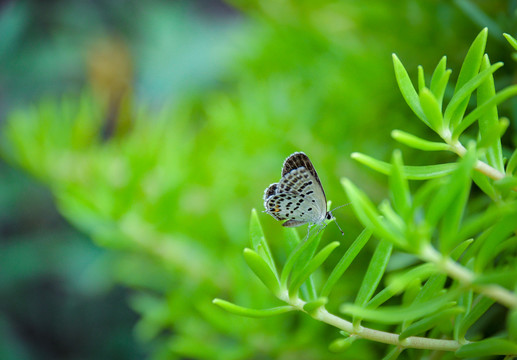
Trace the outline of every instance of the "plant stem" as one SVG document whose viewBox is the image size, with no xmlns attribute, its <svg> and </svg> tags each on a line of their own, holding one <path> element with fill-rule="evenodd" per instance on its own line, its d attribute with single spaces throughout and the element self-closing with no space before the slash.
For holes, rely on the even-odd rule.
<svg viewBox="0 0 517 360">
<path fill-rule="evenodd" d="M 458 280 L 460 283 L 473 289 L 477 292 L 493 299 L 509 308 L 517 308 L 517 296 L 512 292 L 498 285 L 488 285 L 474 284 L 475 274 L 450 258 L 443 255 L 430 246 L 428 246 L 421 252 L 421 258 L 426 261 L 434 263 L 439 269 L 454 279 Z"/>
<path fill-rule="evenodd" d="M 351 322 L 329 313 L 323 306 L 311 313 L 309 313 L 303 309 L 305 302 L 299 298 L 290 299 L 287 291 L 279 296 L 280 299 L 301 311 L 307 313 L 315 319 L 333 326 L 342 330 L 352 335 L 365 339 L 398 346 L 404 348 L 427 349 L 431 350 L 452 351 L 456 351 L 462 344 L 454 340 L 432 339 L 428 338 L 412 336 L 403 340 L 399 340 L 399 334 L 382 331 L 364 327 L 360 325 L 355 327 Z"/>
<path fill-rule="evenodd" d="M 492 167 L 484 162 L 477 160 L 474 168 L 479 172 L 495 180 L 499 180 L 505 177 L 505 174 Z M 450 146 L 452 151 L 455 152 L 458 156 L 463 157 L 467 151 L 465 147 L 458 141 L 451 143 L 445 139 Z"/>
</svg>

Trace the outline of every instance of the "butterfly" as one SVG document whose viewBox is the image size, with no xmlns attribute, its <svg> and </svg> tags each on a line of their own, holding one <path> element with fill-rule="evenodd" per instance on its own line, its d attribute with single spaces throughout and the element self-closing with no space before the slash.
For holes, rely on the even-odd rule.
<svg viewBox="0 0 517 360">
<path fill-rule="evenodd" d="M 284 162 L 282 172 L 282 176 L 279 182 L 271 184 L 264 192 L 264 201 L 265 211 L 277 220 L 288 220 L 281 224 L 285 227 L 295 227 L 309 223 L 309 228 L 315 224 L 321 224 L 326 220 L 334 219 L 332 212 L 327 210 L 327 202 L 325 193 L 316 171 L 312 163 L 306 154 L 302 152 L 295 152 L 288 157 Z"/>
</svg>

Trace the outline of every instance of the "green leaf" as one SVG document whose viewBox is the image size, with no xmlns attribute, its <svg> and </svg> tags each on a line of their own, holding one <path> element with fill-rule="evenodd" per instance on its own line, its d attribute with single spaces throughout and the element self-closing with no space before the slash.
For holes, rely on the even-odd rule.
<svg viewBox="0 0 517 360">
<path fill-rule="evenodd" d="M 485 99 L 483 103 L 479 102 L 477 107 L 467 115 L 453 132 L 453 139 L 457 139 L 465 130 L 477 120 L 494 109 L 497 105 L 514 96 L 517 95 L 517 85 L 513 85 L 504 89 L 490 97 Z M 501 124 L 498 122 L 496 127 L 494 131 L 497 130 L 498 136 L 501 137 Z"/>
<path fill-rule="evenodd" d="M 396 229 L 397 233 L 403 234 L 406 230 L 406 224 L 402 218 L 397 214 L 391 206 L 389 201 L 386 199 L 379 204 L 379 209 L 382 215 L 387 222 L 394 229 Z"/>
<path fill-rule="evenodd" d="M 405 290 L 408 285 L 413 281 L 417 279 L 421 280 L 427 278 L 437 272 L 435 265 L 430 263 L 419 265 L 401 274 L 393 275 L 388 278 L 386 287 L 374 296 L 367 304 L 367 308 L 376 308 L 394 296 Z"/>
<path fill-rule="evenodd" d="M 491 271 L 486 271 L 481 274 L 476 275 L 476 276 L 472 283 L 474 285 L 500 285 L 504 287 L 510 288 L 514 288 L 517 284 L 517 269 L 512 267 L 513 268 L 504 268 Z"/>
<path fill-rule="evenodd" d="M 296 297 L 298 291 L 301 286 L 316 269 L 318 269 L 328 257 L 333 250 L 341 244 L 336 241 L 329 244 L 322 249 L 317 255 L 312 258 L 302 270 L 295 276 L 293 280 L 289 286 L 289 296 L 292 298 Z"/>
<path fill-rule="evenodd" d="M 288 312 L 296 310 L 293 306 L 281 306 L 268 309 L 254 309 L 243 307 L 221 299 L 216 298 L 211 302 L 214 304 L 231 313 L 242 316 L 249 317 L 259 318 L 264 317 L 268 317 L 282 314 Z"/>
<path fill-rule="evenodd" d="M 451 151 L 451 147 L 447 144 L 442 142 L 434 142 L 422 139 L 414 135 L 405 132 L 400 130 L 392 130 L 391 136 L 397 141 L 410 147 L 421 150 L 426 151 Z"/>
<path fill-rule="evenodd" d="M 411 205 L 411 198 L 409 190 L 409 185 L 407 179 L 404 175 L 403 170 L 403 162 L 401 152 L 398 150 L 394 150 L 392 158 L 392 166 L 390 178 L 390 197 L 396 211 L 405 219 L 409 216 Z"/>
<path fill-rule="evenodd" d="M 344 304 L 340 307 L 340 311 L 358 318 L 385 324 L 397 324 L 409 320 L 414 320 L 431 314 L 437 312 L 437 311 L 451 306 L 451 301 L 455 299 L 458 295 L 458 291 L 450 291 L 441 296 L 436 297 L 429 301 L 414 303 L 408 306 L 390 306 L 374 309 L 366 308 L 353 304 Z"/>
<path fill-rule="evenodd" d="M 456 356 L 461 357 L 473 357 L 478 358 L 482 356 L 497 355 L 510 355 L 517 354 L 517 344 L 504 339 L 496 338 L 490 338 L 483 340 L 467 344 L 460 347 L 455 353 Z"/>
<path fill-rule="evenodd" d="M 487 176 L 479 172 L 475 171 L 474 171 L 471 175 L 474 182 L 480 189 L 494 201 L 499 201 L 499 195 L 496 191 L 493 185 Z"/>
<path fill-rule="evenodd" d="M 384 274 L 386 267 L 391 256 L 393 246 L 392 243 L 386 240 L 381 240 L 375 250 L 364 277 L 355 301 L 355 305 L 364 307 L 371 298 Z"/>
<path fill-rule="evenodd" d="M 446 123 L 450 121 L 454 125 L 453 130 L 459 126 L 464 114 L 471 95 L 478 87 L 498 69 L 503 66 L 504 63 L 498 62 L 478 74 L 462 87 L 451 99 L 444 113 L 444 119 Z M 452 131 L 455 135 L 456 132 Z"/>
<path fill-rule="evenodd" d="M 486 155 L 488 164 L 503 173 L 504 170 L 502 151 L 500 139 L 501 135 L 497 107 L 494 105 L 489 107 L 479 119 L 479 134 L 480 138 L 479 145 L 487 146 L 487 151 Z M 477 101 L 479 106 L 487 102 L 496 95 L 495 92 L 494 78 L 491 74 L 479 87 L 477 91 Z M 481 65 L 481 70 L 489 69 L 490 65 L 488 55 L 485 55 Z"/>
<path fill-rule="evenodd" d="M 286 249 L 285 249 L 287 253 L 291 253 L 291 251 L 301 242 L 300 237 L 296 228 L 292 228 L 284 227 L 283 229 L 284 241 L 285 246 L 286 244 Z"/>
<path fill-rule="evenodd" d="M 382 359 L 383 360 L 396 360 L 399 356 L 399 355 L 406 349 L 398 346 L 396 346 L 390 350 Z"/>
<path fill-rule="evenodd" d="M 402 247 L 406 245 L 404 238 L 393 229 L 389 225 L 385 220 L 381 218 L 379 214 L 371 202 L 366 195 L 347 179 L 342 179 L 342 183 L 344 187 L 348 197 L 352 203 L 352 207 L 356 215 L 363 225 L 370 228 L 381 238 L 389 239 L 391 241 Z"/>
<path fill-rule="evenodd" d="M 436 295 L 440 293 L 444 287 L 447 276 L 442 274 L 437 274 L 431 276 L 425 283 L 420 292 L 415 299 L 413 304 L 416 304 L 425 302 L 436 297 Z"/>
<path fill-rule="evenodd" d="M 349 348 L 355 340 L 357 336 L 350 336 L 346 338 L 339 338 L 333 341 L 329 346 L 329 351 L 336 353 L 343 352 Z"/>
<path fill-rule="evenodd" d="M 497 220 L 506 214 L 510 213 L 516 209 L 510 204 L 507 205 L 501 205 L 496 207 L 492 206 L 477 214 L 471 214 L 465 219 L 459 232 L 458 231 L 457 239 L 463 239 L 477 236 L 476 240 L 470 248 L 466 251 L 468 253 L 474 250 L 473 254 L 469 257 L 475 256 L 479 251 L 475 248 L 480 245 L 478 234 L 494 224 Z"/>
<path fill-rule="evenodd" d="M 505 240 L 515 231 L 516 225 L 515 221 L 517 213 L 511 213 L 503 217 L 491 228 L 488 231 L 488 236 L 482 244 L 480 250 L 475 259 L 475 266 L 474 268 L 477 273 L 481 273 L 486 270 L 487 265 L 490 263 L 497 254 L 496 250 L 501 242 Z"/>
<path fill-rule="evenodd" d="M 517 51 L 517 40 L 510 35 L 506 33 L 503 33 L 503 35 L 513 48 Z"/>
<path fill-rule="evenodd" d="M 455 89 L 455 93 L 445 112 L 445 119 L 449 124 L 449 120 L 453 120 L 450 123 L 453 129 L 457 126 L 467 106 L 470 95 L 475 88 L 470 89 L 470 85 L 467 89 L 467 84 L 472 82 L 479 70 L 482 58 L 486 45 L 488 31 L 485 27 L 478 35 L 469 49 L 462 65 Z"/>
<path fill-rule="evenodd" d="M 450 256 L 453 259 L 457 259 L 461 256 L 474 240 L 475 239 L 469 238 L 471 239 L 464 240 L 451 251 Z"/>
<path fill-rule="evenodd" d="M 425 217 L 426 225 L 432 230 L 441 218 L 445 224 L 441 228 L 440 249 L 444 252 L 448 252 L 457 245 L 453 243 L 455 233 L 458 229 L 459 224 L 468 195 L 470 187 L 470 176 L 476 160 L 475 148 L 472 145 L 465 155 L 463 159 L 459 162 L 459 166 L 448 180 L 438 191 L 431 201 Z M 446 228 L 446 226 L 451 226 L 451 228 Z"/>
<path fill-rule="evenodd" d="M 372 233 L 372 230 L 368 228 L 365 228 L 354 241 L 345 253 L 333 270 L 324 285 L 321 292 L 321 297 L 327 297 L 330 293 L 332 289 L 365 245 L 371 237 Z"/>
<path fill-rule="evenodd" d="M 403 166 L 404 174 L 408 180 L 425 180 L 445 176 L 452 173 L 457 167 L 457 163 L 448 163 L 444 164 L 421 166 Z M 361 163 L 377 171 L 386 175 L 390 175 L 392 165 L 388 163 L 381 161 L 360 153 L 354 152 L 351 157 Z"/>
<path fill-rule="evenodd" d="M 268 264 L 275 274 L 278 276 L 277 272 L 272 255 L 267 242 L 264 235 L 256 209 L 252 209 L 250 221 L 250 237 L 253 248 Z"/>
<path fill-rule="evenodd" d="M 443 56 L 437 65 L 433 73 L 431 80 L 430 89 L 440 105 L 440 110 L 442 104 L 443 98 L 447 85 L 450 75 L 452 71 L 450 70 L 446 70 L 446 56 Z"/>
<path fill-rule="evenodd" d="M 417 68 L 418 74 L 418 86 L 419 92 L 423 90 L 422 89 L 426 87 L 425 82 L 424 70 L 422 66 L 420 64 Z"/>
<path fill-rule="evenodd" d="M 457 246 L 457 234 L 469 199 L 471 186 L 470 173 L 470 169 L 473 167 L 476 160 L 473 155 L 469 154 L 469 158 L 464 158 L 460 164 L 460 168 L 457 169 L 458 173 L 453 174 L 450 180 L 456 190 L 453 200 L 445 211 L 440 226 L 440 248 L 443 253 L 447 253 Z"/>
<path fill-rule="evenodd" d="M 474 292 L 472 288 L 460 294 L 457 301 L 458 305 L 467 310 L 467 312 L 471 310 L 473 300 Z M 454 339 L 463 343 L 466 342 L 462 334 L 461 338 L 459 334 L 460 332 L 460 326 L 465 316 L 464 312 L 459 314 L 458 313 L 454 322 L 453 329 L 453 333 Z"/>
<path fill-rule="evenodd" d="M 453 317 L 457 314 L 464 312 L 464 309 L 461 307 L 454 307 L 440 311 L 435 314 L 428 316 L 414 323 L 401 332 L 399 336 L 399 340 L 403 340 L 411 336 L 414 336 L 422 333 L 430 329 L 449 318 Z"/>
<path fill-rule="evenodd" d="M 257 276 L 272 293 L 277 297 L 281 292 L 280 285 L 277 277 L 273 271 L 264 259 L 254 251 L 245 247 L 244 252 L 244 257 L 248 265 Z"/>
<path fill-rule="evenodd" d="M 511 340 L 516 341 L 517 339 L 517 309 L 512 309 L 508 314 L 507 323 L 508 333 Z"/>
<path fill-rule="evenodd" d="M 314 235 L 309 237 L 306 241 L 299 243 L 297 247 L 291 252 L 282 270 L 280 280 L 282 287 L 285 288 L 289 280 L 297 276 L 298 272 L 302 270 L 313 256 L 315 251 L 318 246 L 320 241 L 323 234 L 323 230 Z"/>
<path fill-rule="evenodd" d="M 458 329 L 458 339 L 463 339 L 468 329 L 494 304 L 495 300 L 485 297 L 482 295 L 478 295 L 474 301 L 474 305 L 470 311 L 461 319 Z"/>
<path fill-rule="evenodd" d="M 515 149 L 510 158 L 507 165 L 506 170 L 506 174 L 510 175 L 514 175 L 513 174 L 517 166 L 517 149 Z"/>
<path fill-rule="evenodd" d="M 441 106 L 430 90 L 424 87 L 419 94 L 419 98 L 422 109 L 431 128 L 440 135 L 443 136 L 443 132 L 446 127 L 444 123 L 441 110 Z"/>
<path fill-rule="evenodd" d="M 426 119 L 420 104 L 419 97 L 412 83 L 406 70 L 396 55 L 392 53 L 393 62 L 395 73 L 396 79 L 400 90 L 406 102 L 415 114 L 425 123 L 430 126 Z"/>
<path fill-rule="evenodd" d="M 312 315 L 316 310 L 326 305 L 328 301 L 329 300 L 325 297 L 320 297 L 313 301 L 308 302 L 304 304 L 303 308 L 307 313 Z"/>
</svg>

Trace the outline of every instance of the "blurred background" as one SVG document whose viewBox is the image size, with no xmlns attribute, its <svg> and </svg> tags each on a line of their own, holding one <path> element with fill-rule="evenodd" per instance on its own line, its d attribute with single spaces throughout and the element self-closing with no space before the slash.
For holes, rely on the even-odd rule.
<svg viewBox="0 0 517 360">
<path fill-rule="evenodd" d="M 504 61 L 506 66 L 495 75 L 500 88 L 514 82 L 514 61 L 502 32 L 515 36 L 517 1 L 456 0 L 452 1 L 341 1 L 237 0 L 223 1 L 107 0 L 0 1 L 0 123 L 1 127 L 0 198 L 0 359 L 377 359 L 385 345 L 356 341 L 347 354 L 330 354 L 326 348 L 339 332 L 301 315 L 290 314 L 268 319 L 245 319 L 224 313 L 210 303 L 215 296 L 260 309 L 279 304 L 257 280 L 242 259 L 242 250 L 249 242 L 247 230 L 251 208 L 262 210 L 262 193 L 269 184 L 279 180 L 282 162 L 293 151 L 305 151 L 311 158 L 335 207 L 347 202 L 339 180 L 347 176 L 377 201 L 386 196 L 386 178 L 351 162 L 349 154 L 356 150 L 387 161 L 395 145 L 388 134 L 397 127 L 433 140 L 433 135 L 411 114 L 396 86 L 390 56 L 396 52 L 414 79 L 419 63 L 430 73 L 444 54 L 455 79 L 470 43 L 484 26 L 489 28 L 488 53 L 492 62 Z M 335 214 L 346 235 L 341 238 L 336 227 L 329 226 L 323 238 L 342 241 L 342 252 L 361 230 L 350 209 L 344 207 Z M 264 213 L 259 216 L 280 265 L 287 255 L 280 224 Z M 328 306 L 333 311 L 340 302 L 354 298 L 361 276 L 343 280 Z M 450 155 L 417 153 L 403 148 L 406 164 L 426 164 Z M 508 103 L 504 110 L 515 128 L 516 103 Z M 361 274 L 361 267 L 353 264 L 350 271 Z M 515 137 L 504 139 L 515 147 Z M 338 250 L 331 264 L 343 253 Z"/>
</svg>

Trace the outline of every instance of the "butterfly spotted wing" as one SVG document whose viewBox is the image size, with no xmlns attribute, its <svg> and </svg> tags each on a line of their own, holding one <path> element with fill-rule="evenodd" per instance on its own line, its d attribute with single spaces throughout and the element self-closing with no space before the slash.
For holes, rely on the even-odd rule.
<svg viewBox="0 0 517 360">
<path fill-rule="evenodd" d="M 264 197 L 264 204 L 267 212 L 278 220 L 287 220 L 282 226 L 291 227 L 299 226 L 306 223 L 321 223 L 327 216 L 327 207 L 325 194 L 320 181 L 314 167 L 308 157 L 303 152 L 296 152 L 288 157 L 285 161 L 282 171 L 282 177 L 279 183 L 272 184 L 265 190 Z"/>
</svg>

